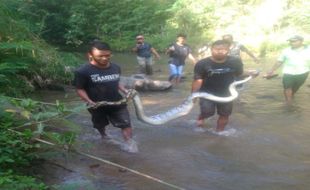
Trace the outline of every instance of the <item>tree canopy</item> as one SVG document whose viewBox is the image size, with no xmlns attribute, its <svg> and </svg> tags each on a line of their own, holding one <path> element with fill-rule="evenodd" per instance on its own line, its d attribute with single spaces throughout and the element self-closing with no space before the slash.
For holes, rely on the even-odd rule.
<svg viewBox="0 0 310 190">
<path fill-rule="evenodd" d="M 308 34 L 310 28 L 308 20 L 310 15 L 309 2 L 298 0 L 276 0 L 272 1 L 262 0 L 240 0 L 236 1 L 222 0 L 127 0 L 120 1 L 110 0 L 53 0 L 49 1 L 33 0 L 17 0 L 13 1 L 5 0 L 1 1 L 2 6 L 6 6 L 11 10 L 11 14 L 21 16 L 18 22 L 22 22 L 28 26 L 30 31 L 42 38 L 49 43 L 61 47 L 68 47 L 75 48 L 87 43 L 90 39 L 99 38 L 111 43 L 116 50 L 125 51 L 129 49 L 136 34 L 145 34 L 150 41 L 162 50 L 174 39 L 176 34 L 181 32 L 187 34 L 193 46 L 200 46 L 201 44 L 219 37 L 225 33 L 231 33 L 240 39 L 242 39 L 254 46 L 259 47 L 263 42 L 272 38 L 278 37 L 277 41 L 280 41 L 288 37 L 280 34 L 290 35 L 292 33 L 297 33 Z M 255 42 L 253 42 L 253 37 L 259 37 Z"/>
<path fill-rule="evenodd" d="M 115 51 L 129 51 L 134 43 L 134 39 L 137 34 L 143 34 L 154 47 L 160 51 L 164 51 L 167 46 L 173 42 L 178 33 L 185 33 L 188 37 L 188 42 L 194 50 L 228 33 L 233 34 L 236 40 L 240 40 L 263 57 L 270 50 L 275 50 L 285 44 L 288 37 L 297 33 L 309 38 L 310 25 L 308 21 L 310 16 L 309 2 L 298 0 L 240 0 L 236 1 L 222 0 L 127 0 L 120 1 L 110 0 L 52 0 L 48 1 L 36 0 L 0 0 L 0 50 L 0 82 L 0 88 L 9 88 L 13 86 L 19 86 L 26 92 L 33 88 L 34 82 L 38 86 L 42 86 L 50 81 L 67 82 L 70 75 L 64 73 L 64 64 L 71 65 L 76 61 L 75 56 L 68 53 L 60 53 L 59 50 L 79 51 L 92 39 L 96 38 L 109 42 Z M 24 83 L 15 82 L 15 78 L 23 79 Z"/>
</svg>

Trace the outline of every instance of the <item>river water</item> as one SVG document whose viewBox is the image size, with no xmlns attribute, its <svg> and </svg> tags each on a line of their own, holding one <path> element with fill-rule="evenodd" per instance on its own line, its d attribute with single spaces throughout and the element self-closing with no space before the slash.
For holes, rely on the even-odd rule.
<svg viewBox="0 0 310 190">
<path fill-rule="evenodd" d="M 308 79 L 297 94 L 295 98 L 294 106 L 290 108 L 285 107 L 282 91 L 281 76 L 268 80 L 260 76 L 249 81 L 241 92 L 239 98 L 235 101 L 233 113 L 225 131 L 219 134 L 214 132 L 217 116 L 213 117 L 205 122 L 205 132 L 194 132 L 195 120 L 200 112 L 197 104 L 190 114 L 167 123 L 161 126 L 152 126 L 141 122 L 136 119 L 133 105 L 129 104 L 134 132 L 134 139 L 138 144 L 139 152 L 134 154 L 122 151 L 118 144 L 102 141 L 98 133 L 91 127 L 90 117 L 86 110 L 69 118 L 81 127 L 82 131 L 75 146 L 80 150 L 151 176 L 185 189 L 198 190 L 303 190 L 310 189 L 310 106 L 309 97 L 310 91 Z M 66 158 L 65 165 L 80 174 L 79 175 L 63 176 L 63 183 L 71 183 L 84 182 L 89 185 L 87 189 L 109 189 L 150 190 L 175 189 L 142 176 L 134 174 L 129 171 L 124 171 L 110 165 L 78 155 L 71 155 Z M 190 93 L 193 66 L 189 62 L 185 68 L 185 79 L 180 85 L 168 91 L 160 92 L 140 92 L 147 116 L 163 112 L 180 104 Z M 120 63 L 123 71 L 123 75 L 128 76 L 138 69 L 133 55 L 117 54 L 112 58 Z M 59 99 L 71 104 L 80 102 L 72 90 L 65 94 L 57 92 L 48 92 L 49 96 L 41 97 L 46 101 Z M 166 60 L 165 56 L 161 61 L 154 65 L 154 79 L 166 80 L 168 75 Z M 251 63 L 245 63 L 245 68 L 254 68 L 266 71 L 274 62 L 269 60 L 258 65 Z M 121 141 L 120 131 L 110 126 L 107 130 L 115 140 Z"/>
</svg>

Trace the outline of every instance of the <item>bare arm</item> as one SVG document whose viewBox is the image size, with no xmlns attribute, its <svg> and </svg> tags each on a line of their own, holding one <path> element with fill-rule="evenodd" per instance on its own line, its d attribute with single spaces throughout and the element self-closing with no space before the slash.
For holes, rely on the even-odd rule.
<svg viewBox="0 0 310 190">
<path fill-rule="evenodd" d="M 244 71 L 242 75 L 239 76 L 244 77 L 252 76 L 253 78 L 257 77 L 260 73 L 260 71 L 259 70 L 251 69 L 252 70 L 248 70 Z"/>
<path fill-rule="evenodd" d="M 277 63 L 275 63 L 271 69 L 267 74 L 267 76 L 271 76 L 274 72 L 275 71 L 284 63 L 280 61 L 277 61 Z"/>
<path fill-rule="evenodd" d="M 76 91 L 80 98 L 87 103 L 91 105 L 95 105 L 96 103 L 91 100 L 84 89 L 77 89 Z"/>
<path fill-rule="evenodd" d="M 156 50 L 157 49 L 151 48 L 151 52 L 155 55 L 157 59 L 160 59 L 160 56 Z"/>
<path fill-rule="evenodd" d="M 126 89 L 123 85 L 119 84 L 118 88 L 122 93 L 127 94 L 128 93 L 128 89 Z"/>
<path fill-rule="evenodd" d="M 136 46 L 133 48 L 132 49 L 133 52 L 137 52 L 138 51 L 138 47 Z"/>
<path fill-rule="evenodd" d="M 194 80 L 192 83 L 192 88 L 191 92 L 193 93 L 199 91 L 203 82 L 203 79 L 196 79 L 198 80 Z"/>
<path fill-rule="evenodd" d="M 188 56 L 188 57 L 192 62 L 194 65 L 196 63 L 196 59 L 194 57 L 190 52 Z"/>
<path fill-rule="evenodd" d="M 245 54 L 246 52 L 248 56 L 249 55 L 256 63 L 259 63 L 259 59 L 255 57 L 253 53 L 245 47 L 243 46 Z"/>
<path fill-rule="evenodd" d="M 141 43 L 136 43 L 135 47 L 132 48 L 132 51 L 136 53 L 138 52 L 138 48 L 144 44 Z"/>
<path fill-rule="evenodd" d="M 167 48 L 165 53 L 168 55 L 171 54 L 169 53 L 174 51 L 174 46 L 169 46 L 171 47 Z"/>
</svg>

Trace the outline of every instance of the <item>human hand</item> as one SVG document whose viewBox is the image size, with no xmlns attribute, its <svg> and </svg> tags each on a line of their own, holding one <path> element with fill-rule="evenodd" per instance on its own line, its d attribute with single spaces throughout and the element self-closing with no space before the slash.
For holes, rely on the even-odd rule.
<svg viewBox="0 0 310 190">
<path fill-rule="evenodd" d="M 136 48 L 138 48 L 142 46 L 142 43 L 138 43 L 140 42 L 136 43 Z"/>
<path fill-rule="evenodd" d="M 91 109 L 95 109 L 97 107 L 97 103 L 94 102 L 90 100 L 87 102 L 86 101 L 86 106 L 90 108 Z"/>
<path fill-rule="evenodd" d="M 132 99 L 137 93 L 138 92 L 134 89 L 129 89 L 125 91 L 125 95 L 126 99 Z"/>
<path fill-rule="evenodd" d="M 260 73 L 260 71 L 255 69 L 252 69 L 247 71 L 248 75 L 253 76 L 251 77 L 256 78 Z"/>
<path fill-rule="evenodd" d="M 274 72 L 272 71 L 268 71 L 270 72 L 266 72 L 268 73 L 264 75 L 263 78 L 270 79 L 275 77 L 279 75 L 278 74 L 274 74 Z"/>
<path fill-rule="evenodd" d="M 272 70 L 268 71 L 264 76 L 270 76 L 274 74 L 274 71 Z"/>
</svg>

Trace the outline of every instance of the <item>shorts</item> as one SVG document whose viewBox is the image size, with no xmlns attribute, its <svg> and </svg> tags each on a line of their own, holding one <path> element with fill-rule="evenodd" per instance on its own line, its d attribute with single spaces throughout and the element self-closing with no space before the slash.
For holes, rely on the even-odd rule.
<svg viewBox="0 0 310 190">
<path fill-rule="evenodd" d="M 130 118 L 128 110 L 126 105 L 121 105 L 123 106 L 103 106 L 96 109 L 91 109 L 87 110 L 91 113 L 94 128 L 98 129 L 98 130 L 103 128 L 109 124 L 110 123 L 115 127 L 123 129 L 126 128 L 131 127 L 130 122 Z"/>
<path fill-rule="evenodd" d="M 178 65 L 178 66 L 174 64 L 171 64 L 170 62 L 169 67 L 170 73 L 170 77 L 174 78 L 175 77 L 181 77 L 181 76 L 183 72 L 184 65 Z"/>
<path fill-rule="evenodd" d="M 306 80 L 308 76 L 309 72 L 306 73 L 297 75 L 285 74 L 284 73 L 282 81 L 284 89 L 288 89 L 290 88 L 294 91 L 292 92 L 297 92 L 298 89 L 303 85 Z"/>
<path fill-rule="evenodd" d="M 216 108 L 217 110 L 217 114 L 221 116 L 227 116 L 231 115 L 233 106 L 233 102 L 224 103 L 220 103 L 212 101 L 206 99 L 200 98 L 200 114 L 199 118 L 201 119 L 208 118 L 214 115 L 215 113 Z"/>
</svg>

